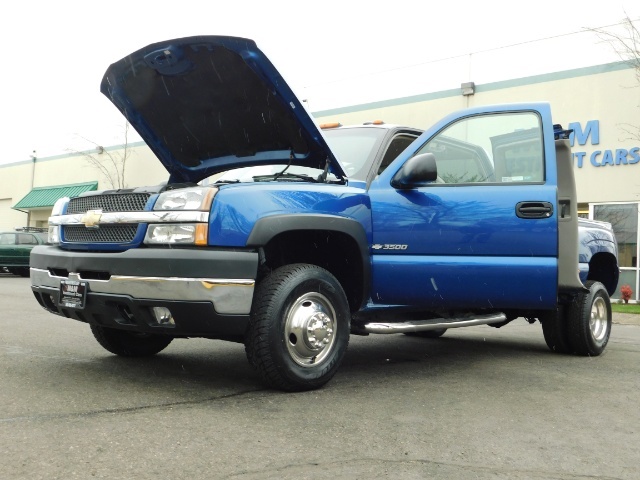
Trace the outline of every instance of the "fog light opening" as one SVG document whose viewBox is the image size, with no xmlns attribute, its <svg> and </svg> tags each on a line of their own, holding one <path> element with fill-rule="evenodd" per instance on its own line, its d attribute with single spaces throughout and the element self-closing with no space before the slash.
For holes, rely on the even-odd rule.
<svg viewBox="0 0 640 480">
<path fill-rule="evenodd" d="M 175 327 L 175 321 L 169 309 L 165 307 L 152 307 L 152 313 L 156 322 L 160 326 L 168 326 Z"/>
<path fill-rule="evenodd" d="M 117 305 L 116 308 L 121 317 L 120 319 L 116 319 L 117 322 L 121 324 L 134 324 L 135 322 L 134 316 L 128 306 L 124 305 Z"/>
<path fill-rule="evenodd" d="M 36 297 L 44 308 L 46 308 L 53 312 L 57 312 L 57 299 L 54 295 L 45 293 L 41 296 Z"/>
</svg>

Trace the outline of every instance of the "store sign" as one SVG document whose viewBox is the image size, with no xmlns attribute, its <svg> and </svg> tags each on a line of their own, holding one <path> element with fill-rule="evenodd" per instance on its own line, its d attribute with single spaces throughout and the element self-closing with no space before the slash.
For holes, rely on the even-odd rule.
<svg viewBox="0 0 640 480">
<path fill-rule="evenodd" d="M 590 152 L 582 151 L 573 152 L 573 158 L 577 168 L 582 168 L 584 164 L 588 162 L 595 167 L 632 165 L 640 162 L 640 147 L 634 147 L 629 149 L 623 148 L 596 150 Z M 568 128 L 573 130 L 569 137 L 572 148 L 576 142 L 581 146 L 586 145 L 588 141 L 592 145 L 599 145 L 600 141 L 599 120 L 589 120 L 583 127 L 579 122 L 569 123 Z"/>
</svg>

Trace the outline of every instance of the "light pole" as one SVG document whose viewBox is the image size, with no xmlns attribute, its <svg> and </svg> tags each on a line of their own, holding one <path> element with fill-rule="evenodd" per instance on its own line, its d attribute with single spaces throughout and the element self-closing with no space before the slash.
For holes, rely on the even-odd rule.
<svg viewBox="0 0 640 480">
<path fill-rule="evenodd" d="M 33 150 L 31 156 L 32 162 L 31 183 L 31 191 L 32 191 L 34 187 L 35 173 L 35 167 L 37 159 L 37 157 L 36 150 Z M 30 227 L 31 210 L 30 208 L 27 212 L 27 227 Z"/>
</svg>

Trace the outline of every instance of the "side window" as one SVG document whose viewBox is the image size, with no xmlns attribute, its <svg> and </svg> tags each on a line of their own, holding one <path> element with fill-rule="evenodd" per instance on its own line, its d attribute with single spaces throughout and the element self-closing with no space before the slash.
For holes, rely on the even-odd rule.
<svg viewBox="0 0 640 480">
<path fill-rule="evenodd" d="M 392 139 L 387 150 L 384 155 L 378 168 L 377 175 L 381 174 L 397 156 L 409 146 L 418 136 L 414 136 L 405 134 L 399 134 Z"/>
<path fill-rule="evenodd" d="M 18 234 L 18 243 L 20 244 L 37 245 L 38 243 L 34 236 L 30 234 Z"/>
<path fill-rule="evenodd" d="M 436 159 L 439 183 L 453 184 L 502 183 L 535 183 L 544 181 L 544 163 L 542 133 L 539 117 L 530 111 L 522 113 L 506 113 L 475 116 L 462 119 L 444 129 L 425 144 L 417 153 L 433 153 Z"/>
<path fill-rule="evenodd" d="M 0 245 L 15 245 L 15 235 L 13 234 L 4 234 L 0 235 Z"/>
</svg>

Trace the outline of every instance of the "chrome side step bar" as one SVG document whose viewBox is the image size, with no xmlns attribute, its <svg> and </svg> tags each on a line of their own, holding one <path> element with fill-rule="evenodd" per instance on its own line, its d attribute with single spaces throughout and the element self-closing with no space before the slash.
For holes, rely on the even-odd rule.
<svg viewBox="0 0 640 480">
<path fill-rule="evenodd" d="M 419 320 L 396 323 L 368 323 L 363 326 L 365 332 L 370 333 L 383 334 L 406 333 L 463 327 L 498 323 L 506 321 L 506 315 L 502 313 L 492 314 L 473 317 L 469 316 L 461 317 L 441 318 L 425 320 Z"/>
</svg>

